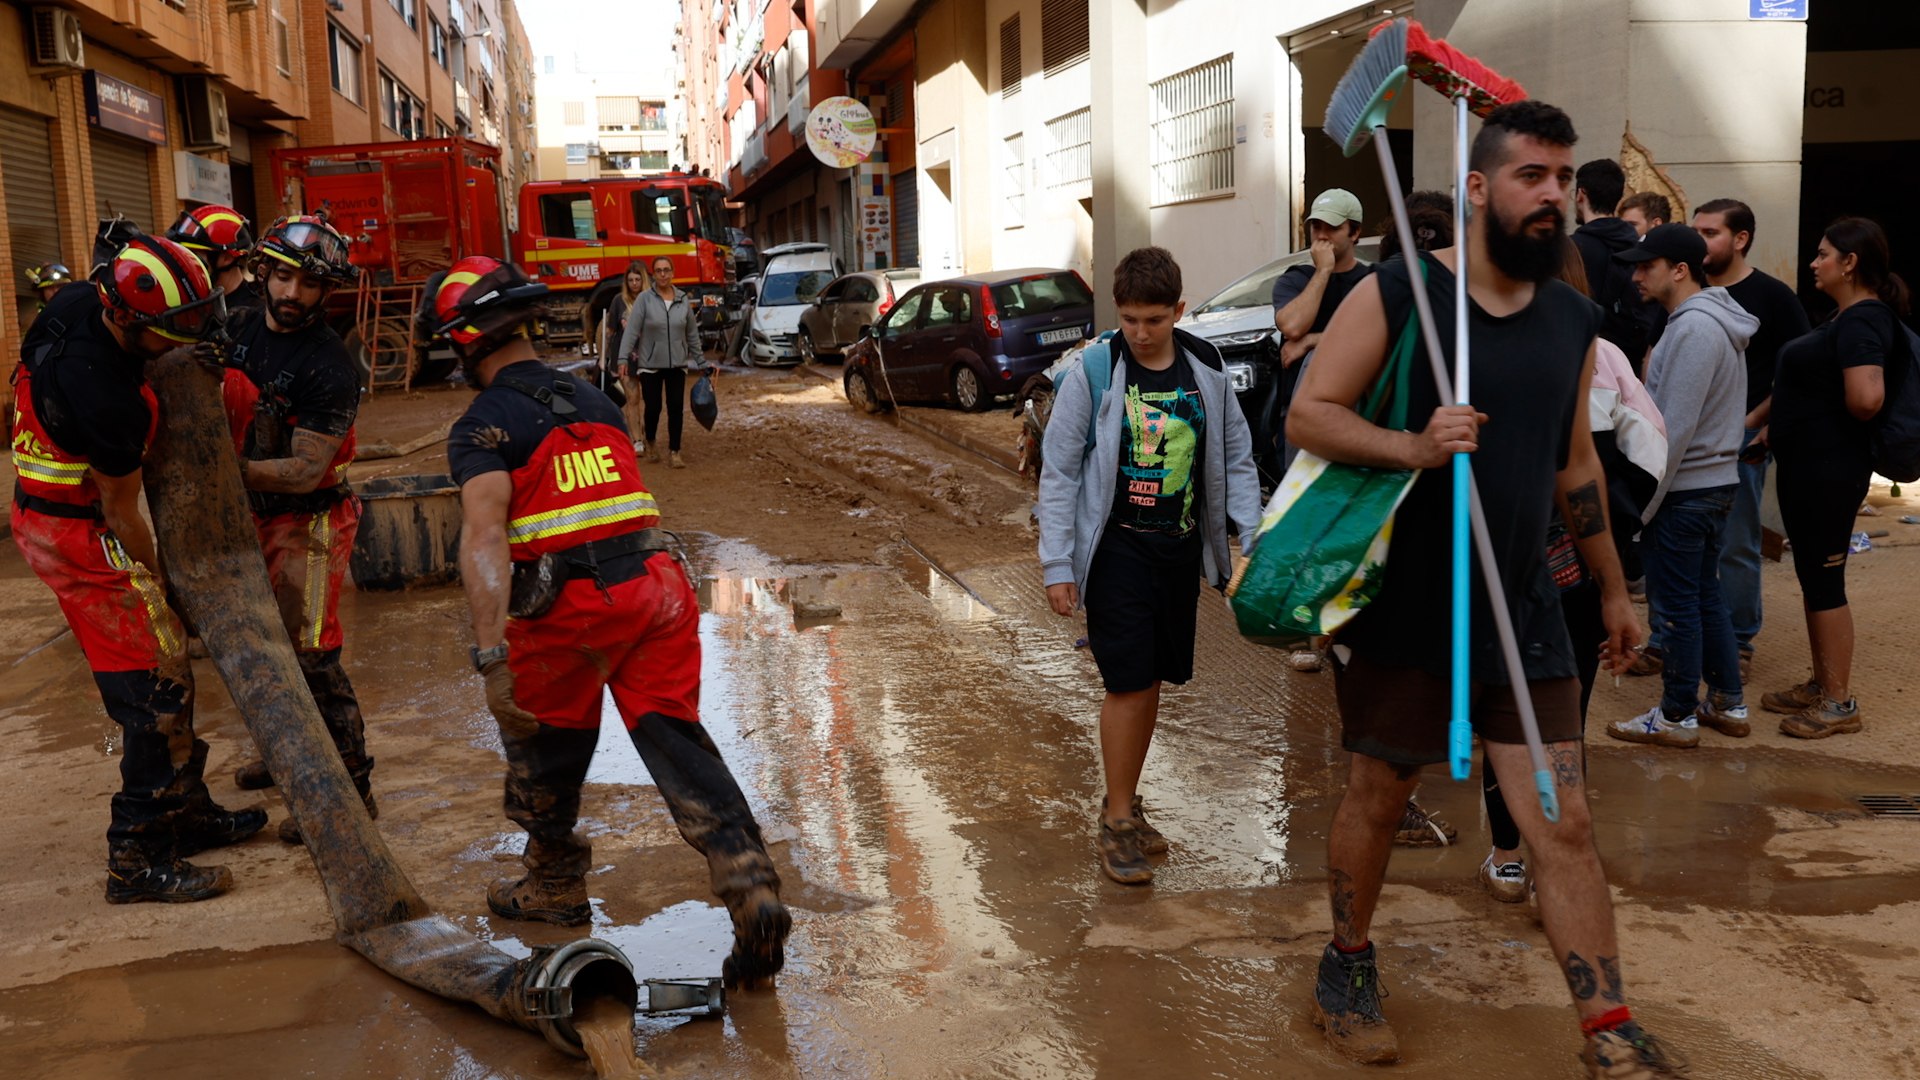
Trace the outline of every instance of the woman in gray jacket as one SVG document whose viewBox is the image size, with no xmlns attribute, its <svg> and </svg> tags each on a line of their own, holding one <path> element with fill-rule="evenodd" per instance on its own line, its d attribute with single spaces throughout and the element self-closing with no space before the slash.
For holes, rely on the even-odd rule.
<svg viewBox="0 0 1920 1080">
<path fill-rule="evenodd" d="M 644 401 L 644 438 L 650 462 L 661 461 L 656 435 L 662 403 L 667 409 L 670 468 L 686 467 L 680 454 L 687 369 L 692 368 L 711 370 L 702 353 L 694 297 L 675 288 L 672 258 L 660 254 L 651 263 L 653 287 L 639 294 L 628 313 L 618 355 L 638 377 Z"/>
</svg>

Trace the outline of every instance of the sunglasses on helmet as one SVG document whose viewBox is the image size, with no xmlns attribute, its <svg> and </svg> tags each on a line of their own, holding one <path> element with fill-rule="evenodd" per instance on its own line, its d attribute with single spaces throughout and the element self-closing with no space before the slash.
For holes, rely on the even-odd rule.
<svg viewBox="0 0 1920 1080">
<path fill-rule="evenodd" d="M 197 343 L 210 337 L 226 322 L 228 315 L 224 289 L 216 288 L 210 296 L 169 309 L 156 315 L 137 320 L 134 325 L 146 328 L 167 339 L 184 344 Z"/>
<path fill-rule="evenodd" d="M 307 221 L 293 221 L 277 228 L 272 235 L 276 243 L 265 248 L 267 253 L 314 276 L 335 277 L 351 272 L 347 244 L 339 234 L 319 223 Z"/>
</svg>

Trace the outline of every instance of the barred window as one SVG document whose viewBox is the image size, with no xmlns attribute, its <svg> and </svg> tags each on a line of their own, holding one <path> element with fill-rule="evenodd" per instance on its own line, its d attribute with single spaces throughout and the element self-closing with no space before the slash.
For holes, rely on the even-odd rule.
<svg viewBox="0 0 1920 1080">
<path fill-rule="evenodd" d="M 1090 26 L 1089 0 L 1042 0 L 1042 64 L 1045 75 L 1049 77 L 1090 57 L 1089 38 Z"/>
<path fill-rule="evenodd" d="M 1005 219 L 1004 228 L 1018 228 L 1024 225 L 1026 182 L 1026 157 L 1024 143 L 1024 132 L 1005 138 L 1004 195 Z"/>
<path fill-rule="evenodd" d="M 1231 56 L 1226 56 L 1151 83 L 1151 120 L 1154 206 L 1231 192 L 1234 187 L 1234 98 Z"/>
<path fill-rule="evenodd" d="M 1016 14 L 1002 23 L 999 29 L 1000 69 L 1001 94 L 1003 98 L 1009 98 L 1020 93 L 1023 69 L 1021 46 L 1021 18 Z"/>
<path fill-rule="evenodd" d="M 563 124 L 571 126 L 585 125 L 586 121 L 585 101 L 565 101 L 563 105 Z"/>
<path fill-rule="evenodd" d="M 1049 188 L 1064 188 L 1079 184 L 1090 184 L 1092 171 L 1091 138 L 1091 108 L 1084 108 L 1046 122 L 1049 149 L 1047 157 L 1048 184 Z"/>
</svg>

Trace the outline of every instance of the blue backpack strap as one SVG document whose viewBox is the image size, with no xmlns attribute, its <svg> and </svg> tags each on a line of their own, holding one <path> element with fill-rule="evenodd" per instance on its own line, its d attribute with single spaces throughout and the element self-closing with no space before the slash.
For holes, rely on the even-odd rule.
<svg viewBox="0 0 1920 1080">
<path fill-rule="evenodd" d="M 1098 416 L 1103 396 L 1111 384 L 1113 362 L 1111 349 L 1108 343 L 1116 331 L 1109 330 L 1103 333 L 1084 348 L 1080 357 L 1090 394 L 1091 405 L 1084 452 L 1091 452 L 1096 442 Z"/>
</svg>

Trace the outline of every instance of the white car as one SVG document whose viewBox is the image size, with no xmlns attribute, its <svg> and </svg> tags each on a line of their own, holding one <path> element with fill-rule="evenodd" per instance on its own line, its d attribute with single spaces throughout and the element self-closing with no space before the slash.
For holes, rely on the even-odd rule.
<svg viewBox="0 0 1920 1080">
<path fill-rule="evenodd" d="M 801 358 L 794 338 L 802 316 L 828 284 L 843 275 L 840 263 L 826 243 L 800 242 L 775 246 L 761 252 L 767 263 L 760 276 L 757 300 L 749 317 L 744 356 L 749 364 L 777 364 L 798 363 Z"/>
</svg>

